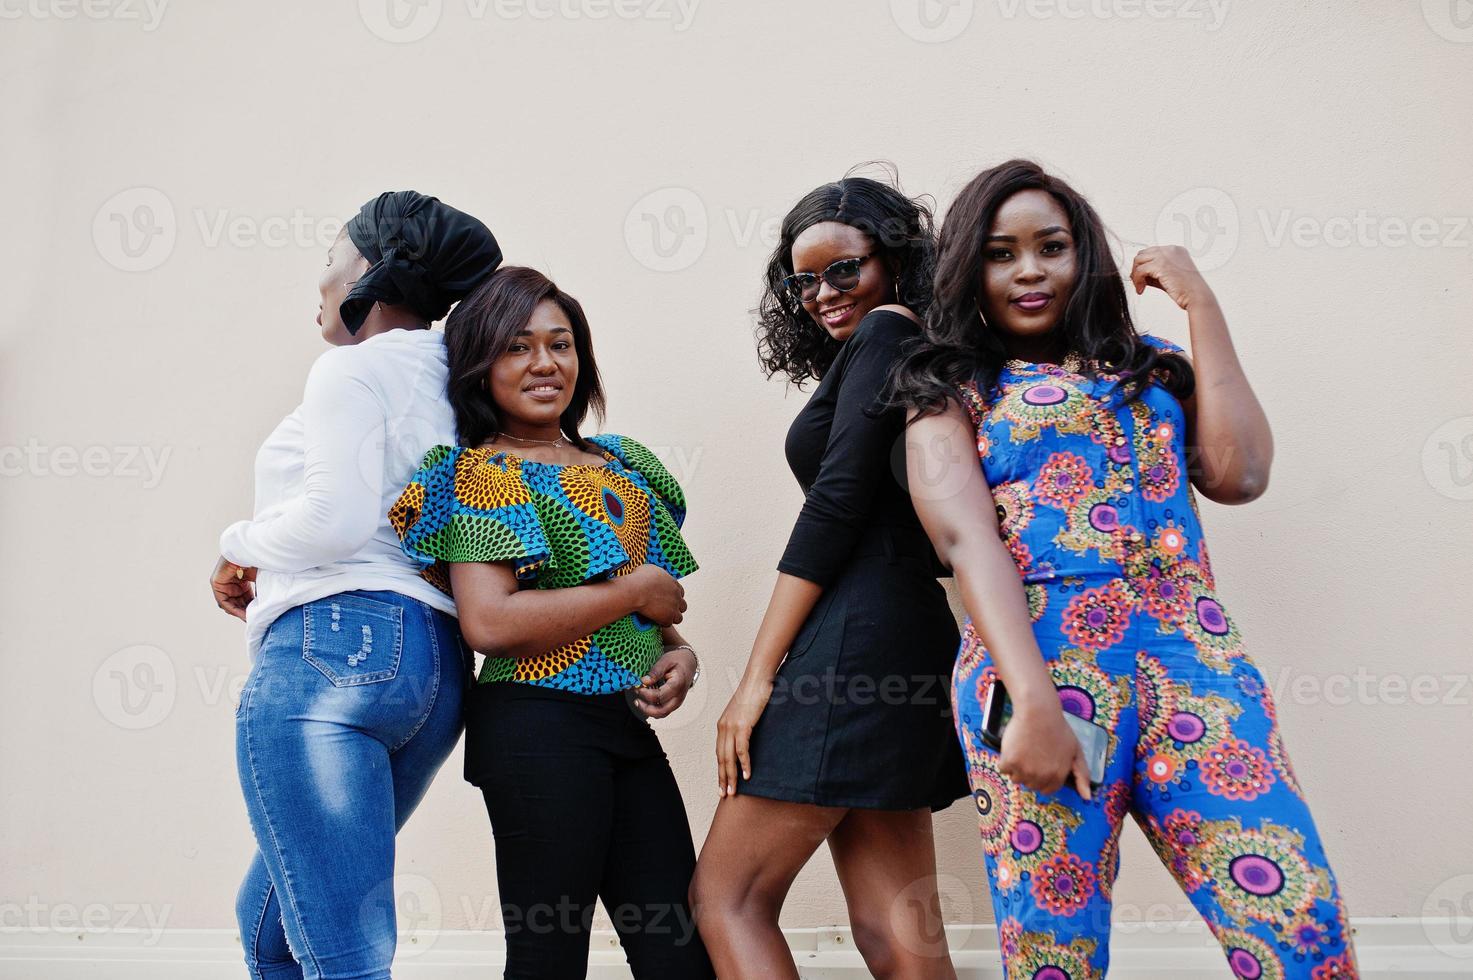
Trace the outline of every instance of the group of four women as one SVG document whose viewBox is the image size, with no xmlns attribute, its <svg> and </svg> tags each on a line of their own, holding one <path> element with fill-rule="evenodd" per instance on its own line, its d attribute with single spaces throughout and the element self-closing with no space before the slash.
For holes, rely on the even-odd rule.
<svg viewBox="0 0 1473 980">
<path fill-rule="evenodd" d="M 226 529 L 212 584 L 220 607 L 246 620 L 253 665 L 237 711 L 237 766 L 259 849 L 237 899 L 246 961 L 253 977 L 388 978 L 396 938 L 392 910 L 394 838 L 465 727 L 465 777 L 482 791 L 493 831 L 509 977 L 583 977 L 594 905 L 602 900 L 637 978 L 797 977 L 778 914 L 795 876 L 825 841 L 834 859 L 856 945 L 876 977 L 955 977 L 940 920 L 930 814 L 969 794 L 977 811 L 1007 976 L 1051 980 L 1104 976 L 1120 828 L 1130 813 L 1211 928 L 1238 978 L 1356 977 L 1347 915 L 1277 727 L 1273 700 L 1216 593 L 1192 487 L 1221 504 L 1254 500 L 1266 485 L 1273 442 L 1213 294 L 1182 248 L 1144 248 L 1127 276 L 1137 292 L 1160 288 L 1187 313 L 1194 355 L 1134 329 L 1122 280 L 1097 213 L 1067 182 L 1019 159 L 983 171 L 962 191 L 937 235 L 926 207 L 886 183 L 853 175 L 810 192 L 785 217 L 757 312 L 764 370 L 816 388 L 787 433 L 786 460 L 806 496 L 740 681 L 717 725 L 718 806 L 698 862 L 679 788 L 648 720 L 677 710 L 701 669 L 679 628 L 694 559 L 681 535 L 686 497 L 656 455 L 630 436 L 581 434 L 605 404 L 588 321 L 579 302 L 535 270 L 503 266 L 495 237 L 476 219 L 413 191 L 382 194 L 350 221 L 327 257 L 319 322 L 332 348 L 312 366 L 302 404 L 268 438 L 256 460 L 256 516 Z M 1107 732 L 1104 760 L 1090 760 L 1074 728 L 1084 722 Z M 950 574 L 969 616 L 960 635 L 938 577 Z"/>
</svg>

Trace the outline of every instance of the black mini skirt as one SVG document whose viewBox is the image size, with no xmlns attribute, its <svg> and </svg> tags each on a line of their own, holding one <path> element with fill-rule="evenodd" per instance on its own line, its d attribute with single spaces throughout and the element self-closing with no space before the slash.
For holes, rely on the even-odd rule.
<svg viewBox="0 0 1473 980">
<path fill-rule="evenodd" d="M 840 577 L 822 595 L 799 632 L 776 675 L 771 699 L 753 731 L 750 746 L 751 780 L 738 776 L 738 792 L 767 798 L 826 806 L 891 810 L 942 809 L 969 793 L 966 771 L 951 713 L 950 682 L 960 636 L 928 546 L 905 549 L 881 538 L 861 544 Z"/>
</svg>

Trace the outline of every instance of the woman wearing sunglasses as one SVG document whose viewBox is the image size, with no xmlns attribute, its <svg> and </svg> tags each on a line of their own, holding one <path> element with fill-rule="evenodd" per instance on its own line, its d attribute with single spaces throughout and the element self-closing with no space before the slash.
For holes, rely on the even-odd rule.
<svg viewBox="0 0 1473 980">
<path fill-rule="evenodd" d="M 879 181 L 851 176 L 808 193 L 785 217 L 759 308 L 759 350 L 767 374 L 820 383 L 788 432 L 785 455 L 807 498 L 778 568 L 779 575 L 743 676 L 717 727 L 719 802 L 691 890 L 699 927 L 720 977 L 798 977 L 778 922 L 788 888 L 816 849 L 827 840 L 843 887 L 855 941 L 876 976 L 955 977 L 939 922 L 931 814 L 966 794 L 965 769 L 953 731 L 947 689 L 959 633 L 936 574 L 939 566 L 911 505 L 903 477 L 903 415 L 882 408 L 886 378 L 930 301 L 934 246 L 931 217 L 926 207 Z"/>
</svg>

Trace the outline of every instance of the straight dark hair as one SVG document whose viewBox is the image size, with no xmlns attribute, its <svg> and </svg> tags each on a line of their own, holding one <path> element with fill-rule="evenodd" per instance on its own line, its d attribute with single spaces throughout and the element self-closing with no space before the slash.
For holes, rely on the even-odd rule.
<svg viewBox="0 0 1473 980">
<path fill-rule="evenodd" d="M 982 320 L 980 292 L 988 237 L 999 209 L 1012 195 L 1034 188 L 1053 196 L 1067 215 L 1077 254 L 1075 283 L 1055 329 L 1062 351 L 1078 351 L 1085 359 L 1087 372 L 1119 375 L 1126 401 L 1139 397 L 1142 379 L 1152 378 L 1181 400 L 1194 391 L 1194 373 L 1186 359 L 1149 345 L 1138 334 L 1129 311 L 1124 283 L 1110 247 L 1105 226 L 1090 203 L 1067 183 L 1031 160 L 1013 159 L 981 172 L 963 189 L 947 213 L 938 237 L 934 300 L 926 316 L 923 337 L 896 366 L 891 385 L 891 402 L 929 416 L 957 396 L 956 385 L 972 378 L 984 396 L 993 388 L 1009 356 L 1002 336 Z"/>
<path fill-rule="evenodd" d="M 847 176 L 809 191 L 783 218 L 778 242 L 764 273 L 764 288 L 756 311 L 758 356 L 766 376 L 782 373 L 801 389 L 806 380 L 821 380 L 842 346 L 817 324 L 783 286 L 783 279 L 793 273 L 792 248 L 797 237 L 811 226 L 832 220 L 855 228 L 867 235 L 898 286 L 896 301 L 923 318 L 932 300 L 931 282 L 935 255 L 935 240 L 931 210 L 923 198 L 908 198 L 895 186 L 867 177 Z M 891 168 L 891 177 L 898 186 L 898 177 Z"/>
<path fill-rule="evenodd" d="M 506 353 L 518 334 L 528 324 L 538 304 L 546 300 L 556 304 L 572 327 L 578 370 L 572 400 L 560 418 L 560 431 L 573 443 L 587 452 L 591 447 L 579 434 L 580 427 L 590 409 L 602 424 L 605 410 L 605 396 L 593 351 L 589 324 L 580 303 L 541 273 L 528 267 L 505 266 L 495 272 L 455 307 L 445 322 L 445 335 L 449 366 L 448 397 L 454 411 L 460 444 L 475 448 L 501 431 L 502 416 L 486 383 L 492 364 Z"/>
</svg>

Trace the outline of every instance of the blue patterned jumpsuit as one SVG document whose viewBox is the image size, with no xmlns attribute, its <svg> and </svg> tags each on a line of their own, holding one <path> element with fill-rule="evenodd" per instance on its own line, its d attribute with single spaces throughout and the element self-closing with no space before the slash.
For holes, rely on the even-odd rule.
<svg viewBox="0 0 1473 980">
<path fill-rule="evenodd" d="M 1024 581 L 1035 633 L 1065 709 L 1113 732 L 1104 786 L 1088 803 L 1070 785 L 1048 796 L 1015 784 L 997 770 L 997 755 L 980 741 L 981 705 L 996 671 L 991 657 L 968 620 L 953 679 L 954 712 L 969 768 L 1006 969 L 1009 980 L 1080 980 L 1105 976 L 1111 907 L 1123 817 L 1130 812 L 1221 944 L 1236 978 L 1329 980 L 1357 976 L 1344 906 L 1280 736 L 1274 704 L 1264 678 L 1243 650 L 1238 630 L 1218 599 L 1185 463 L 1185 414 L 1174 396 L 1154 382 L 1133 402 L 1125 402 L 1112 375 L 1087 378 L 1058 366 L 1013 361 L 985 397 L 970 381 L 961 390 L 976 429 L 978 455 L 997 506 L 1002 534 Z M 1160 349 L 1181 350 L 1157 338 L 1145 338 Z"/>
</svg>

